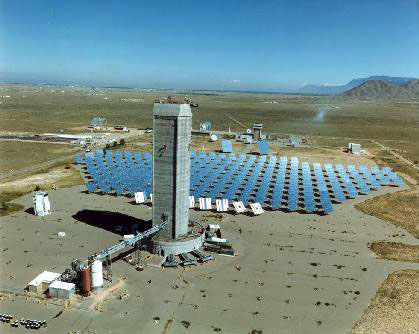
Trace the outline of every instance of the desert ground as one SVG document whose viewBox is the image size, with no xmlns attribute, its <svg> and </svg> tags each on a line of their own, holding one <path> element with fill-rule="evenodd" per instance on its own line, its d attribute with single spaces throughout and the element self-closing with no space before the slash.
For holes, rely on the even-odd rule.
<svg viewBox="0 0 419 334">
<path fill-rule="evenodd" d="M 269 211 L 258 217 L 244 215 L 224 214 L 221 220 L 205 212 L 191 209 L 191 218 L 203 222 L 216 222 L 221 224 L 223 236 L 231 241 L 240 254 L 235 258 L 217 255 L 213 262 L 184 269 L 164 269 L 148 267 L 140 273 L 122 259 L 113 263 L 113 284 L 87 298 L 76 297 L 67 308 L 47 299 L 26 298 L 23 289 L 35 275 L 44 270 L 60 272 L 67 268 L 74 257 L 82 258 L 118 241 L 122 237 L 113 231 L 113 225 L 147 224 L 151 217 L 151 208 L 146 205 L 133 205 L 131 199 L 106 195 L 86 194 L 83 186 L 50 191 L 53 214 L 44 218 L 35 217 L 31 212 L 31 195 L 20 197 L 17 202 L 25 206 L 25 210 L 2 219 L 1 227 L 2 249 L 1 290 L 11 292 L 2 294 L 1 312 L 15 314 L 25 318 L 46 319 L 49 325 L 43 332 L 128 333 L 207 333 L 211 332 L 248 333 L 254 329 L 267 333 L 349 333 L 354 322 L 359 319 L 381 283 L 393 271 L 405 269 L 419 269 L 419 264 L 382 260 L 367 248 L 367 243 L 382 239 L 416 245 L 418 241 L 403 229 L 358 211 L 353 206 L 364 197 L 336 206 L 332 215 L 324 216 Z M 99 296 L 108 288 L 117 285 L 116 289 L 103 297 Z M 2 333 L 14 333 L 15 329 L 2 326 Z M 67 235 L 62 238 L 57 236 L 58 231 L 64 231 Z"/>
<path fill-rule="evenodd" d="M 149 128 L 152 124 L 152 105 L 155 99 L 172 95 L 181 96 L 188 95 L 200 106 L 193 111 L 193 128 L 198 129 L 201 122 L 208 120 L 212 122 L 213 130 L 224 131 L 244 131 L 256 122 L 264 123 L 263 129 L 274 137 L 284 135 L 294 134 L 308 137 L 310 142 L 317 147 L 341 148 L 347 146 L 348 142 L 360 142 L 364 147 L 380 151 L 380 143 L 395 150 L 414 162 L 419 160 L 419 149 L 416 143 L 419 120 L 419 103 L 409 103 L 361 101 L 337 97 L 317 96 L 299 96 L 272 94 L 229 93 L 207 92 L 140 91 L 125 89 L 92 89 L 77 87 L 21 86 L 0 86 L 0 93 L 11 97 L 0 101 L 0 132 L 52 133 L 76 133 L 87 126 L 94 116 L 105 117 L 109 125 L 122 124 L 132 128 Z M 142 102 L 128 102 L 123 99 L 140 98 Z"/>
<path fill-rule="evenodd" d="M 72 156 L 81 150 L 73 145 L 14 141 L 0 141 L 0 199 L 2 203 L 0 222 L 1 249 L 0 290 L 0 313 L 47 321 L 48 327 L 39 331 L 47 333 L 329 333 L 418 333 L 417 291 L 411 288 L 419 283 L 418 232 L 418 172 L 419 148 L 418 143 L 419 105 L 414 103 L 386 103 L 317 96 L 288 96 L 273 94 L 252 94 L 201 92 L 197 94 L 116 89 L 96 89 L 38 86 L 2 86 L 1 93 L 11 96 L 0 103 L 0 132 L 33 134 L 52 133 L 79 133 L 85 130 L 93 116 L 105 116 L 110 124 L 122 124 L 134 129 L 145 129 L 151 126 L 152 103 L 156 97 L 187 94 L 200 106 L 193 111 L 193 128 L 198 128 L 201 121 L 210 120 L 220 136 L 229 131 L 242 131 L 260 121 L 273 140 L 294 135 L 305 137 L 308 144 L 301 147 L 270 146 L 273 154 L 299 157 L 300 161 L 391 166 L 406 182 L 404 189 L 385 187 L 378 191 L 334 206 L 334 212 L 328 216 L 270 211 L 258 216 L 225 214 L 219 219 L 213 213 L 191 210 L 191 219 L 205 223 L 216 222 L 221 225 L 223 236 L 231 241 L 238 253 L 235 258 L 215 254 L 215 261 L 189 268 L 165 269 L 148 266 L 141 272 L 120 259 L 113 263 L 113 282 L 88 297 L 75 296 L 69 303 L 26 293 L 24 289 L 29 281 L 43 270 L 60 272 L 69 267 L 73 257 L 81 259 L 117 242 L 122 236 L 114 231 L 114 225 L 139 224 L 145 228 L 150 224 L 151 206 L 132 204 L 132 198 L 86 193 L 79 171 L 71 162 Z M 35 188 L 49 190 L 52 214 L 43 218 L 32 215 L 32 193 Z M 152 151 L 152 135 L 143 133 L 127 139 L 121 150 Z M 219 143 L 210 143 L 206 137 L 193 137 L 193 150 L 219 151 Z M 366 150 L 366 155 L 354 156 L 341 150 L 350 142 L 361 143 Z M 257 153 L 256 145 L 234 144 L 235 152 Z M 23 331 L 0 322 L 0 333 L 15 333 Z M 143 97 L 143 102 L 128 102 L 123 99 Z M 399 282 L 408 282 L 410 290 L 404 291 Z M 66 237 L 57 237 L 59 231 L 65 231 Z M 396 324 L 384 320 L 398 319 Z"/>
</svg>

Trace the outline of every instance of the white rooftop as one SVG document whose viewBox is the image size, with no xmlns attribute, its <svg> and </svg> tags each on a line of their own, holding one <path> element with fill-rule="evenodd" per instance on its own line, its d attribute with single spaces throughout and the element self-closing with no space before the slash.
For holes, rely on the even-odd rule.
<svg viewBox="0 0 419 334">
<path fill-rule="evenodd" d="M 88 139 L 88 138 L 92 139 L 93 137 L 92 135 L 84 134 L 73 135 L 71 134 L 62 134 L 50 133 L 46 133 L 42 135 L 45 136 L 50 136 L 63 138 L 72 139 Z"/>
<path fill-rule="evenodd" d="M 212 229 L 220 229 L 220 226 L 217 224 L 209 224 L 209 228 Z"/>
<path fill-rule="evenodd" d="M 211 241 L 215 242 L 226 243 L 227 241 L 227 239 L 215 237 L 213 237 L 212 236 Z"/>
<path fill-rule="evenodd" d="M 75 289 L 75 284 L 73 283 L 69 283 L 56 280 L 49 286 L 49 288 L 65 290 L 70 291 Z"/>
<path fill-rule="evenodd" d="M 28 283 L 28 285 L 32 285 L 36 286 L 41 283 L 43 282 L 50 283 L 57 279 L 61 274 L 59 273 L 44 271 L 33 279 L 33 280 Z"/>
</svg>

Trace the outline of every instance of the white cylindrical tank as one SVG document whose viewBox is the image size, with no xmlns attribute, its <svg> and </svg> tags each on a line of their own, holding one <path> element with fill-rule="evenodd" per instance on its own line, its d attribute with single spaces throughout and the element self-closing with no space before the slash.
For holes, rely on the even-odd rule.
<svg viewBox="0 0 419 334">
<path fill-rule="evenodd" d="M 218 138 L 217 135 L 213 134 L 210 136 L 210 141 L 214 142 L 217 141 Z"/>
<path fill-rule="evenodd" d="M 99 260 L 95 260 L 92 265 L 91 267 L 92 279 L 92 289 L 104 287 L 103 286 L 103 269 L 102 262 Z"/>
</svg>

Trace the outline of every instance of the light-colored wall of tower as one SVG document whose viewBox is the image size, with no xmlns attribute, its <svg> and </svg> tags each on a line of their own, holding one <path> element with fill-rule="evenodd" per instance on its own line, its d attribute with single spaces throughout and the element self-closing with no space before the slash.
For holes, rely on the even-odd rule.
<svg viewBox="0 0 419 334">
<path fill-rule="evenodd" d="M 153 225 L 161 223 L 163 215 L 167 216 L 168 226 L 159 233 L 159 237 L 167 239 L 174 239 L 188 233 L 189 211 L 190 166 L 190 150 L 191 136 L 192 116 L 189 104 L 155 104 L 153 111 Z"/>
</svg>

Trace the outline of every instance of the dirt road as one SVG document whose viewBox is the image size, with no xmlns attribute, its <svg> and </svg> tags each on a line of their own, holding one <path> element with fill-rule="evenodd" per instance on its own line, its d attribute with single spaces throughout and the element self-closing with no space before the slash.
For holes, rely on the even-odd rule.
<svg viewBox="0 0 419 334">
<path fill-rule="evenodd" d="M 68 155 L 51 160 L 20 169 L 5 173 L 0 173 L 0 181 L 4 181 L 12 177 L 14 177 L 41 169 L 46 168 L 58 163 L 68 161 L 66 160 L 71 160 L 74 156 L 74 154 L 70 155 Z"/>
<path fill-rule="evenodd" d="M 371 141 L 383 149 L 388 151 L 394 156 L 408 165 L 419 171 L 419 166 L 418 166 L 411 161 L 405 158 L 393 150 L 374 140 Z"/>
</svg>

